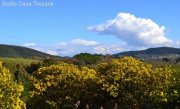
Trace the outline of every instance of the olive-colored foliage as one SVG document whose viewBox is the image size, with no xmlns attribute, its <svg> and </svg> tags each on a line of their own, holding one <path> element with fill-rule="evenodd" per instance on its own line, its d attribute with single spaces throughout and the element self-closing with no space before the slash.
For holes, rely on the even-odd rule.
<svg viewBox="0 0 180 109">
<path fill-rule="evenodd" d="M 24 90 L 22 94 L 22 98 L 24 102 L 28 99 L 29 95 L 29 85 L 30 87 L 28 77 L 29 76 L 28 72 L 30 68 L 31 69 L 35 68 L 32 66 L 31 68 L 28 66 L 31 66 L 31 63 L 35 63 L 34 64 L 39 62 L 39 60 L 26 59 L 20 58 L 12 58 L 0 57 L 0 61 L 1 59 L 3 63 L 2 65 L 8 69 L 9 71 L 10 69 L 11 75 L 13 80 L 19 82 L 20 84 L 21 82 L 24 87 Z"/>
<path fill-rule="evenodd" d="M 41 66 L 48 66 L 56 64 L 58 64 L 58 60 L 56 59 L 51 58 L 47 59 L 44 59 L 41 64 L 43 65 Z"/>
<path fill-rule="evenodd" d="M 102 63 L 98 65 L 98 67 L 97 71 L 100 76 L 100 82 L 102 86 L 103 91 L 104 90 L 112 96 L 114 97 L 114 101 L 118 103 L 121 108 L 144 108 L 161 107 L 171 101 L 170 96 L 172 96 L 174 91 L 170 91 L 169 89 L 173 86 L 174 82 L 175 82 L 173 78 L 173 72 L 170 67 L 166 66 L 165 68 L 156 68 L 149 64 L 146 64 L 138 60 L 131 57 L 124 57 L 122 58 L 116 59 L 108 63 Z"/>
<path fill-rule="evenodd" d="M 171 102 L 172 104 L 180 106 L 180 65 L 174 65 L 173 68 L 174 69 L 176 73 L 175 72 L 174 80 L 176 81 L 174 85 L 175 86 L 170 89 L 176 94 L 173 94 L 171 97 L 172 101 Z"/>
<path fill-rule="evenodd" d="M 72 64 L 60 63 L 62 64 L 57 65 L 53 65 L 49 67 L 43 67 L 38 70 L 38 71 L 33 73 L 33 76 L 30 77 L 30 80 L 33 86 L 32 87 L 32 91 L 30 92 L 31 96 L 31 99 L 27 102 L 28 107 L 33 109 L 40 108 L 44 108 L 42 109 L 48 108 L 69 109 L 67 108 L 71 109 L 73 108 L 75 103 L 79 100 L 81 100 L 81 102 L 89 97 L 93 96 L 94 93 L 91 93 L 96 89 L 91 89 L 94 87 L 97 80 L 96 75 L 96 71 L 92 69 L 85 67 L 80 68 Z"/>
<path fill-rule="evenodd" d="M 79 61 L 84 61 L 86 65 L 89 64 L 96 64 L 97 62 L 102 60 L 103 58 L 103 56 L 101 55 L 96 55 L 98 54 L 93 55 L 88 53 L 83 53 L 76 55 L 73 57 L 79 59 Z"/>
<path fill-rule="evenodd" d="M 14 81 L 9 70 L 2 66 L 2 63 L 0 63 L 0 108 L 5 109 L 24 109 L 25 107 L 25 103 L 20 99 L 21 93 L 22 93 L 24 89 L 22 84 L 18 84 L 18 83 Z"/>
<path fill-rule="evenodd" d="M 29 92 L 30 84 L 28 79 L 30 75 L 29 75 L 25 69 L 25 66 L 23 66 L 19 64 L 17 64 L 16 67 L 15 73 L 13 73 L 14 77 L 14 80 L 18 82 L 18 83 L 22 83 L 23 87 L 24 85 L 24 90 L 22 94 L 22 97 L 25 102 L 28 100 L 29 96 Z"/>
<path fill-rule="evenodd" d="M 31 63 L 30 65 L 25 68 L 28 73 L 31 74 L 36 71 L 42 66 L 40 62 L 38 63 Z"/>
</svg>

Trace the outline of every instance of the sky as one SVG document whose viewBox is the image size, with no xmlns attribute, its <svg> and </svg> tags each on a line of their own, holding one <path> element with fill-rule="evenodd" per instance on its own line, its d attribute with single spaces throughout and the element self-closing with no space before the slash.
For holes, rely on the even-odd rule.
<svg viewBox="0 0 180 109">
<path fill-rule="evenodd" d="M 13 45 L 23 46 L 45 52 L 50 54 L 62 56 L 72 56 L 76 54 L 86 52 L 94 54 L 113 54 L 125 51 L 134 50 L 139 50 L 154 47 L 168 46 L 175 47 L 180 47 L 180 39 L 179 35 L 180 21 L 179 7 L 180 1 L 178 0 L 72 0 L 4 0 L 0 0 L 0 44 L 4 44 Z"/>
</svg>

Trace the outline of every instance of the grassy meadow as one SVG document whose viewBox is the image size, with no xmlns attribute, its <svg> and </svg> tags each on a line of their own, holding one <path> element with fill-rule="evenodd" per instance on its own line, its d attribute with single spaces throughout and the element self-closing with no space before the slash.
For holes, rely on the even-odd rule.
<svg viewBox="0 0 180 109">
<path fill-rule="evenodd" d="M 0 61 L 7 63 L 16 64 L 30 65 L 32 63 L 36 63 L 40 60 L 27 59 L 21 58 L 10 58 L 4 57 L 0 57 Z"/>
</svg>

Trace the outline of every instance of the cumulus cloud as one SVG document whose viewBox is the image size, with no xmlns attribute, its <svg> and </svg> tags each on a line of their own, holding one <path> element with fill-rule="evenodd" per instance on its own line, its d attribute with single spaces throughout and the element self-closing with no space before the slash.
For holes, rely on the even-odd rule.
<svg viewBox="0 0 180 109">
<path fill-rule="evenodd" d="M 167 38 L 165 34 L 165 27 L 159 25 L 150 19 L 140 18 L 128 13 L 120 13 L 113 19 L 105 22 L 105 23 L 94 26 L 91 26 L 87 27 L 87 30 L 90 31 L 100 33 L 100 34 L 113 35 L 120 39 L 120 40 L 125 41 L 128 45 L 143 46 L 167 46 L 171 45 L 173 41 Z"/>
</svg>

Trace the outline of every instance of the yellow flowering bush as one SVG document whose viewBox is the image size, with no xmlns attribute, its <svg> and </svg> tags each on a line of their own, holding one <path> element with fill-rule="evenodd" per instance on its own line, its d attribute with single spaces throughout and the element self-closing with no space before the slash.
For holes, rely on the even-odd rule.
<svg viewBox="0 0 180 109">
<path fill-rule="evenodd" d="M 30 92 L 31 96 L 31 100 L 28 102 L 28 106 L 32 108 L 37 108 L 35 107 L 42 108 L 62 108 L 60 109 L 69 108 L 73 108 L 74 104 L 79 100 L 81 100 L 91 95 L 90 90 L 88 93 L 88 91 L 93 85 L 97 79 L 96 78 L 96 71 L 92 69 L 90 69 L 86 67 L 82 67 L 80 68 L 72 64 L 62 63 L 58 65 L 52 65 L 48 67 L 44 67 L 40 68 L 37 72 L 34 72 L 32 76 L 31 75 L 30 80 L 32 84 L 32 89 Z M 34 107 L 31 106 L 33 105 Z"/>
<path fill-rule="evenodd" d="M 72 109 L 80 103 L 80 108 L 85 108 L 86 104 L 92 109 L 99 108 L 102 106 L 111 109 L 115 106 L 119 108 L 125 109 L 136 108 L 161 108 L 172 101 L 171 97 L 178 96 L 178 91 L 175 90 L 174 85 L 176 81 L 174 78 L 174 72 L 172 71 L 170 66 L 160 68 L 143 62 L 131 57 L 123 57 L 118 59 L 114 59 L 109 62 L 101 63 L 96 66 L 96 70 L 85 67 L 79 67 L 73 64 L 61 63 L 58 65 L 52 65 L 48 67 L 42 67 L 37 71 L 32 74 L 29 79 L 32 86 L 30 93 L 31 98 L 27 103 L 27 108 L 32 109 L 40 109 L 38 108 L 47 109 L 51 108 L 60 109 Z M 84 106 L 81 107 L 82 103 Z"/>
<path fill-rule="evenodd" d="M 25 103 L 20 99 L 21 93 L 22 93 L 24 89 L 22 84 L 19 84 L 13 80 L 11 74 L 9 70 L 2 66 L 2 62 L 0 62 L 0 109 L 25 109 Z"/>
<path fill-rule="evenodd" d="M 156 104 L 159 104 L 168 102 L 168 99 L 169 95 L 168 90 L 173 84 L 173 73 L 170 67 L 160 68 L 156 68 L 149 64 L 145 63 L 142 62 L 134 58 L 130 57 L 123 57 L 121 58 L 112 60 L 111 62 L 107 63 L 102 63 L 98 65 L 98 69 L 97 72 L 101 78 L 99 82 L 101 85 L 103 90 L 110 94 L 110 96 L 114 97 L 115 101 L 119 103 L 119 105 L 123 108 L 148 108 L 148 106 L 152 106 L 150 105 L 156 106 Z"/>
</svg>

